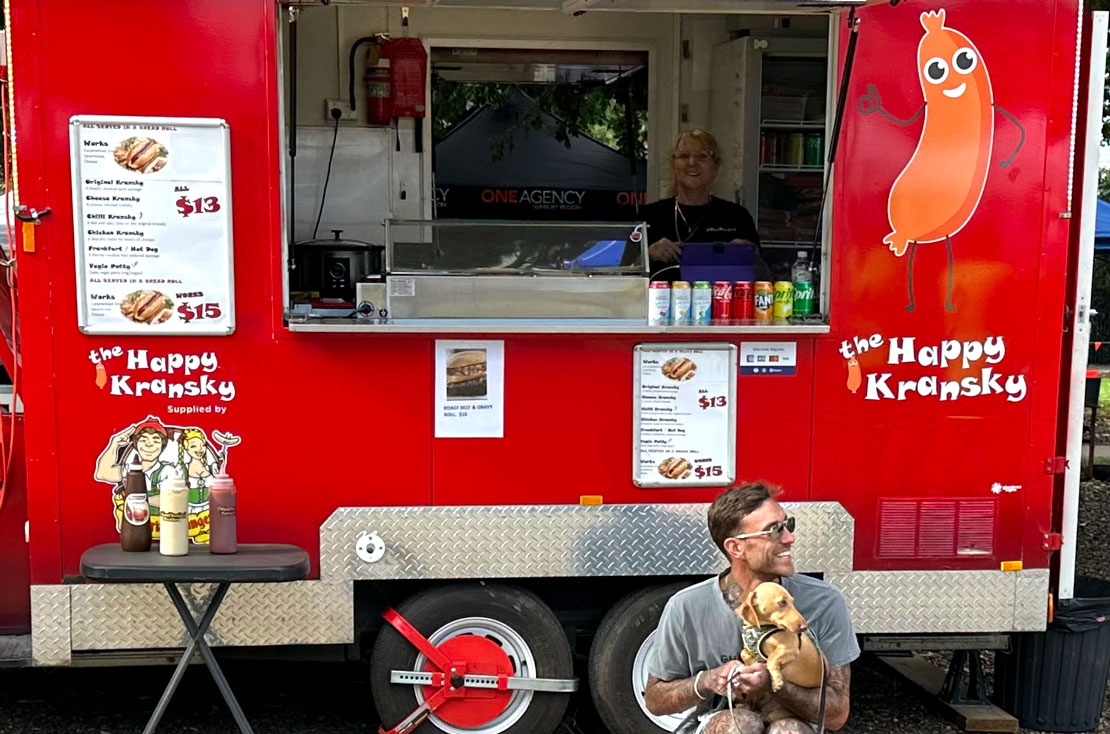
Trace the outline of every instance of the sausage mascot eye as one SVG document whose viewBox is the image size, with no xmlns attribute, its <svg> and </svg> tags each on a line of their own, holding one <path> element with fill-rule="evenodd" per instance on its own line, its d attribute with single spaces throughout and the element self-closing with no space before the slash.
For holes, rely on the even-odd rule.
<svg viewBox="0 0 1110 734">
<path fill-rule="evenodd" d="M 924 68 L 924 75 L 926 80 L 933 84 L 939 84 L 945 81 L 949 74 L 949 67 L 947 62 L 943 59 L 939 57 L 934 57 L 927 61 Z"/>
<path fill-rule="evenodd" d="M 953 57 L 953 67 L 957 73 L 964 74 L 968 74 L 976 68 L 978 60 L 975 51 L 967 47 L 958 50 Z"/>
</svg>

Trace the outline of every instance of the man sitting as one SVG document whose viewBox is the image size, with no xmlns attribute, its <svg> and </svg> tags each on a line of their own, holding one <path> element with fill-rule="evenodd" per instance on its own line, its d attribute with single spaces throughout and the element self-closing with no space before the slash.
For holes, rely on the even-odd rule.
<svg viewBox="0 0 1110 734">
<path fill-rule="evenodd" d="M 738 608 L 755 586 L 767 581 L 779 582 L 794 596 L 796 608 L 808 623 L 828 661 L 825 721 L 828 730 L 843 728 L 849 713 L 850 664 L 860 653 L 843 596 L 828 583 L 805 576 L 796 576 L 792 556 L 795 522 L 774 499 L 779 490 L 760 482 L 727 490 L 714 501 L 708 511 L 709 534 L 731 564 L 724 573 L 676 593 L 664 608 L 648 663 L 649 679 L 644 693 L 647 709 L 656 715 L 676 714 L 696 708 L 677 730 L 677 734 L 812 734 L 819 715 L 821 688 L 802 688 L 787 681 L 777 693 L 772 691 L 765 663 L 745 665 L 738 659 L 743 646 Z M 765 729 L 761 710 L 772 701 L 791 711 L 796 717 L 777 720 Z M 733 712 L 720 702 L 732 685 Z"/>
</svg>

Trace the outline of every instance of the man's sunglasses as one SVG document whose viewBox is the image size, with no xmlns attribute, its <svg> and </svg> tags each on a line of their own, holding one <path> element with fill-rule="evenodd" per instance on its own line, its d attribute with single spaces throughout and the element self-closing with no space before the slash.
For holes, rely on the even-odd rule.
<svg viewBox="0 0 1110 734">
<path fill-rule="evenodd" d="M 732 536 L 732 538 L 742 540 L 754 537 L 765 536 L 770 536 L 776 540 L 780 538 L 784 530 L 794 533 L 796 525 L 796 519 L 792 516 L 788 516 L 784 520 L 774 523 L 771 527 L 766 530 Z"/>
</svg>

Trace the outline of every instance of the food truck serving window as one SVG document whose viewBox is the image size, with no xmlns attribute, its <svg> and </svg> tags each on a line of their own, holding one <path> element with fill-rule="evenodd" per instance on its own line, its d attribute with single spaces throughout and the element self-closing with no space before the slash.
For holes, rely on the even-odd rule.
<svg viewBox="0 0 1110 734">
<path fill-rule="evenodd" d="M 545 331 L 651 333 L 828 332 L 825 227 L 826 131 L 830 117 L 830 19 L 825 15 L 622 13 L 588 14 L 563 27 L 564 15 L 474 8 L 484 27 L 519 28 L 519 42 L 471 37 L 432 7 L 413 11 L 409 33 L 424 37 L 428 108 L 424 117 L 390 117 L 390 94 L 396 94 L 398 55 L 383 38 L 380 13 L 344 13 L 345 35 L 361 37 L 350 51 L 352 78 L 366 80 L 349 101 L 300 99 L 290 113 L 297 151 L 287 205 L 292 206 L 286 317 L 289 329 L 301 331 Z M 298 76 L 326 77 L 332 69 L 316 59 L 335 58 L 333 50 L 307 49 L 328 34 L 312 34 L 289 59 Z M 689 129 L 713 134 L 678 140 Z"/>
</svg>

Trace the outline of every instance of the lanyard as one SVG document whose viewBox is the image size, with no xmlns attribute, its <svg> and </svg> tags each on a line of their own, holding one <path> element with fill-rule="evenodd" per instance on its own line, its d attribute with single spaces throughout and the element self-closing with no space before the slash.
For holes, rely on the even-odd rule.
<svg viewBox="0 0 1110 734">
<path fill-rule="evenodd" d="M 675 207 L 674 220 L 675 234 L 681 244 L 688 242 L 697 233 L 709 212 L 707 211 L 700 217 L 692 228 L 680 206 L 676 196 L 675 201 Z M 685 237 L 682 236 L 679 229 L 679 220 L 680 218 L 687 232 Z"/>
</svg>

